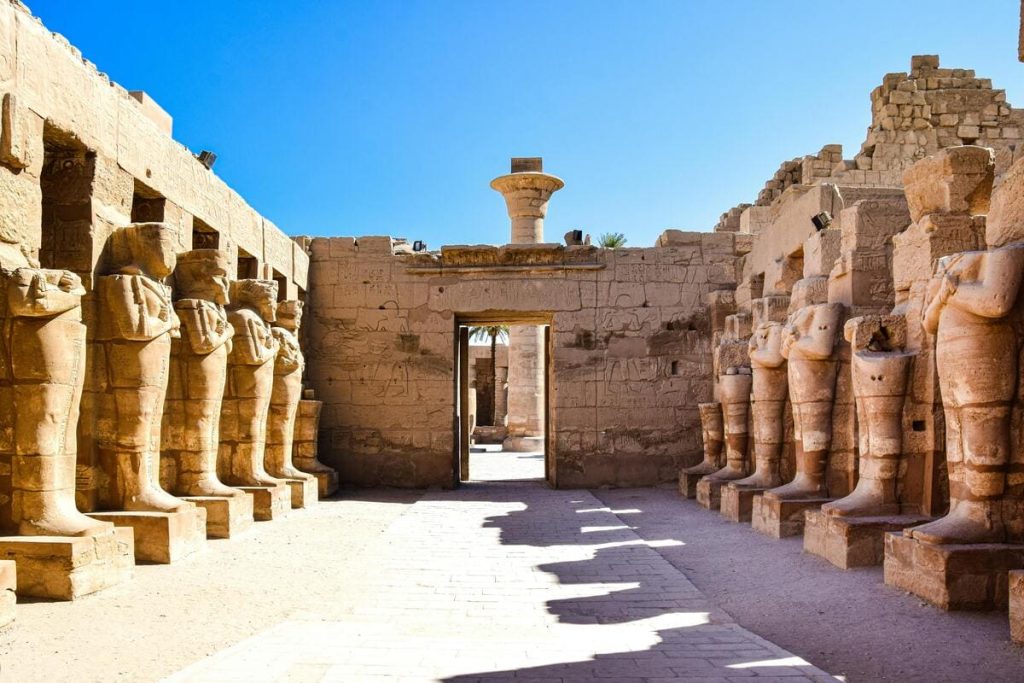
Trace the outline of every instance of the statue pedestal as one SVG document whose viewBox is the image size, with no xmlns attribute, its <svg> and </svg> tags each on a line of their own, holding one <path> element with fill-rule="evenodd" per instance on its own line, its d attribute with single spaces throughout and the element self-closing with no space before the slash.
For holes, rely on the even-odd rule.
<svg viewBox="0 0 1024 683">
<path fill-rule="evenodd" d="M 908 527 L 929 521 L 929 517 L 910 515 L 895 515 L 880 517 L 846 517 L 827 515 L 819 510 L 809 510 L 805 512 L 804 551 L 822 557 L 840 569 L 882 565 L 885 553 L 885 534 L 891 532 L 898 532 Z"/>
<path fill-rule="evenodd" d="M 760 488 L 739 486 L 729 483 L 721 492 L 720 513 L 729 520 L 735 522 L 750 522 L 752 518 L 754 498 L 768 489 Z"/>
<path fill-rule="evenodd" d="M 696 494 L 697 502 L 703 507 L 710 510 L 717 510 L 720 509 L 722 488 L 729 483 L 729 480 L 719 480 L 703 478 L 697 483 Z"/>
<path fill-rule="evenodd" d="M 107 530 L 92 536 L 75 537 L 59 536 L 16 536 L 0 537 L 0 558 L 14 561 L 17 566 L 17 592 L 20 596 L 62 600 L 72 600 L 131 579 L 134 572 L 134 534 L 131 528 L 121 527 Z"/>
<path fill-rule="evenodd" d="M 252 498 L 253 506 L 253 517 L 255 521 L 270 521 L 280 518 L 289 512 L 291 508 L 291 491 L 289 485 L 283 481 L 275 486 L 241 486 L 235 487 L 247 493 Z"/>
<path fill-rule="evenodd" d="M 1009 616 L 1011 641 L 1020 644 L 1024 644 L 1024 570 L 1009 571 Z"/>
<path fill-rule="evenodd" d="M 230 497 L 194 496 L 182 498 L 192 503 L 206 511 L 206 538 L 235 538 L 252 527 L 254 521 L 253 500 L 252 495 L 239 495 Z"/>
<path fill-rule="evenodd" d="M 1008 604 L 1008 571 L 1024 568 L 1024 545 L 999 544 L 940 545 L 921 542 L 899 532 L 885 534 L 884 580 L 886 584 L 909 592 L 945 610 L 986 610 L 1005 609 Z"/>
<path fill-rule="evenodd" d="M 339 488 L 339 476 L 337 472 L 332 470 L 328 472 L 311 472 L 315 476 L 318 484 L 318 494 L 321 499 L 329 497 L 335 493 Z"/>
<path fill-rule="evenodd" d="M 290 490 L 290 504 L 292 509 L 309 508 L 316 504 L 319 498 L 318 493 L 319 485 L 317 479 L 313 478 L 307 479 L 289 479 L 285 479 Z"/>
<path fill-rule="evenodd" d="M 132 528 L 134 532 L 134 553 L 136 561 L 161 564 L 171 564 L 205 548 L 206 534 L 206 510 L 198 507 L 191 507 L 173 513 L 142 511 L 125 511 L 89 513 L 89 517 L 113 523 L 117 527 L 125 527 Z"/>
<path fill-rule="evenodd" d="M 679 491 L 682 497 L 694 500 L 697 496 L 697 486 L 701 479 L 705 476 L 712 473 L 717 470 L 711 470 L 704 472 L 692 473 L 688 472 L 684 469 L 679 472 Z"/>
<path fill-rule="evenodd" d="M 804 528 L 804 514 L 806 510 L 820 508 L 823 504 L 831 502 L 831 498 L 816 498 L 796 500 L 781 500 L 763 493 L 754 495 L 751 522 L 753 529 L 775 538 L 779 538 L 802 535 Z"/>
<path fill-rule="evenodd" d="M 1 627 L 13 621 L 15 617 L 16 595 L 16 562 L 9 560 L 0 560 L 0 627 Z"/>
</svg>

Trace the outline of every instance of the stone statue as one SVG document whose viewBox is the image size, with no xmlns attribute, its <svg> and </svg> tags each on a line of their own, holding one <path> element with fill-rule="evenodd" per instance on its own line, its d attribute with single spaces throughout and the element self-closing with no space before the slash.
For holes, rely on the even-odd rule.
<svg viewBox="0 0 1024 683">
<path fill-rule="evenodd" d="M 274 380 L 268 419 L 265 462 L 268 473 L 276 477 L 295 480 L 315 480 L 313 476 L 297 469 L 292 463 L 292 449 L 297 409 L 302 396 L 302 377 L 304 366 L 303 357 L 296 334 L 301 324 L 303 303 L 295 299 L 278 303 L 276 312 L 277 324 L 271 329 L 279 348 L 274 365 Z"/>
<path fill-rule="evenodd" d="M 902 511 L 897 495 L 897 483 L 902 453 L 903 411 L 911 365 L 916 354 L 901 350 L 906 336 L 904 316 L 870 316 L 849 320 L 844 329 L 844 336 L 853 345 L 852 375 L 857 417 L 859 453 L 858 481 L 854 490 L 844 498 L 822 505 L 823 514 L 834 516 L 871 517 L 898 515 Z M 857 340 L 858 328 L 873 328 L 875 332 Z M 892 329 L 902 327 L 902 333 L 894 334 Z"/>
<path fill-rule="evenodd" d="M 1011 406 L 1017 389 L 1019 343 L 1010 315 L 1017 301 L 1024 276 L 1024 244 L 1018 243 L 999 248 L 955 254 L 939 260 L 936 277 L 930 283 L 929 302 L 924 313 L 924 327 L 936 337 L 936 361 L 947 428 L 946 455 L 949 473 L 950 510 L 943 518 L 908 530 L 908 535 L 920 541 L 937 544 L 1005 542 L 1006 530 L 1002 512 L 1002 498 L 1006 489 L 1010 451 Z"/>
<path fill-rule="evenodd" d="M 198 249 L 180 254 L 174 271 L 175 297 L 174 308 L 180 320 L 182 335 L 172 343 L 171 375 L 163 422 L 163 471 L 169 474 L 164 485 L 177 496 L 243 497 L 245 492 L 225 486 L 217 477 L 217 457 L 219 445 L 220 421 L 227 371 L 227 361 L 234 333 L 224 308 L 228 301 L 229 288 L 230 256 L 227 252 L 213 249 Z"/>
<path fill-rule="evenodd" d="M 695 494 L 696 483 L 699 478 L 716 472 L 721 468 L 721 457 L 723 446 L 723 422 L 721 404 L 717 402 L 701 403 L 698 406 L 702 430 L 703 458 L 702 462 L 694 466 L 683 469 L 680 473 L 680 482 L 681 492 L 684 496 L 692 498 Z"/>
<path fill-rule="evenodd" d="M 749 344 L 749 353 L 752 369 L 752 396 L 751 407 L 754 436 L 754 473 L 750 476 L 731 482 L 730 487 L 771 488 L 781 485 L 780 462 L 784 438 L 784 409 L 788 394 L 788 385 L 786 361 L 782 354 L 783 325 L 776 322 L 767 322 L 759 325 L 751 337 Z"/>
<path fill-rule="evenodd" d="M 272 280 L 244 279 L 232 282 L 229 320 L 234 330 L 233 344 L 228 359 L 228 383 L 222 408 L 221 443 L 218 459 L 218 472 L 222 480 L 233 486 L 276 486 L 285 483 L 267 473 L 264 462 L 268 415 L 274 383 L 274 362 L 278 352 L 278 342 L 270 328 L 276 314 L 277 283 Z"/>
<path fill-rule="evenodd" d="M 172 305 L 170 288 L 162 282 L 172 271 L 176 262 L 174 229 L 162 223 L 139 223 L 118 229 L 110 238 L 110 274 L 97 278 L 98 328 L 96 335 L 106 375 L 105 388 L 112 401 L 107 402 L 111 415 L 101 415 L 97 425 L 100 465 L 105 479 L 97 492 L 102 510 L 177 512 L 194 506 L 165 492 L 159 483 L 160 433 L 168 377 L 172 337 L 178 336 L 179 322 Z"/>
<path fill-rule="evenodd" d="M 748 420 L 752 379 L 749 367 L 730 367 L 725 374 L 720 376 L 720 393 L 723 415 L 724 436 L 726 456 L 725 466 L 704 478 L 705 481 L 721 483 L 744 477 L 747 472 L 747 451 L 749 435 Z"/>
<path fill-rule="evenodd" d="M 95 520 L 79 512 L 75 504 L 76 432 L 86 364 L 86 329 L 81 320 L 81 297 L 86 293 L 78 275 L 68 271 L 20 267 L 2 272 L 7 296 L 0 303 L 0 311 L 5 307 L 0 364 L 1 393 L 7 395 L 0 416 L 0 440 L 9 458 L 6 476 L 11 485 L 9 506 L 0 512 L 0 531 L 26 536 L 90 536 L 113 528 L 112 523 Z"/>
<path fill-rule="evenodd" d="M 796 452 L 796 476 L 789 484 L 765 492 L 765 496 L 781 500 L 796 500 L 827 497 L 825 474 L 832 433 L 832 416 L 837 370 L 835 351 L 843 306 L 834 303 L 809 305 L 798 310 L 784 330 L 781 352 L 787 360 L 788 383 L 794 421 L 794 433 Z"/>
</svg>

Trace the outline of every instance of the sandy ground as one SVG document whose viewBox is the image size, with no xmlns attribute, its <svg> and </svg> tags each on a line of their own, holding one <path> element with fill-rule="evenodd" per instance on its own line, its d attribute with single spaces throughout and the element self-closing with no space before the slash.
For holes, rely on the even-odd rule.
<svg viewBox="0 0 1024 683">
<path fill-rule="evenodd" d="M 667 489 L 597 491 L 596 495 L 644 540 L 675 539 L 686 545 L 658 547 L 658 552 L 683 572 L 714 603 L 731 615 L 740 625 L 834 674 L 845 675 L 848 681 L 963 682 L 1024 681 L 1024 648 L 1010 643 L 1006 613 L 945 613 L 906 593 L 884 585 L 881 567 L 842 571 L 816 556 L 802 552 L 802 538 L 772 539 L 753 531 L 748 524 L 734 524 Z"/>
<path fill-rule="evenodd" d="M 73 602 L 21 602 L 15 622 L 0 633 L 0 681 L 23 683 L 33 681 L 154 681 L 301 612 L 317 610 L 326 603 L 347 601 L 347 584 L 338 578 L 357 570 L 364 549 L 378 539 L 390 523 L 421 496 L 422 492 L 387 491 L 346 494 L 341 500 L 323 501 L 314 510 L 295 510 L 278 522 L 260 522 L 242 538 L 210 541 L 206 551 L 172 566 L 137 566 L 134 580 Z"/>
<path fill-rule="evenodd" d="M 802 551 L 800 539 L 773 540 L 703 509 L 669 489 L 539 493 L 543 484 L 525 482 L 515 485 L 476 484 L 459 492 L 348 492 L 309 511 L 295 511 L 280 522 L 260 523 L 243 538 L 209 543 L 208 551 L 173 566 L 139 566 L 133 581 L 72 603 L 22 602 L 15 624 L 0 632 L 0 681 L 155 681 L 231 647 L 261 643 L 275 629 L 291 623 L 294 634 L 335 634 L 342 642 L 352 636 L 350 618 L 362 611 L 379 620 L 378 603 L 394 603 L 395 586 L 431 586 L 416 580 L 414 563 L 427 553 L 461 547 L 468 558 L 478 551 L 487 569 L 476 573 L 476 581 L 502 581 L 532 589 L 511 603 L 500 589 L 482 604 L 494 615 L 506 603 L 555 634 L 594 620 L 591 610 L 613 610 L 613 617 L 598 617 L 623 629 L 612 636 L 595 659 L 520 669 L 483 661 L 468 671 L 495 672 L 485 680 L 504 680 L 520 672 L 560 681 L 564 670 L 585 678 L 594 662 L 607 667 L 657 664 L 687 642 L 667 640 L 687 630 L 667 629 L 661 643 L 640 638 L 632 660 L 622 661 L 620 635 L 633 637 L 633 621 L 650 592 L 660 593 L 672 575 L 660 568 L 647 587 L 601 598 L 626 578 L 616 553 L 624 553 L 646 571 L 662 562 L 690 580 L 715 612 L 816 666 L 852 681 L 1024 681 L 1024 649 L 1009 644 L 1006 614 L 944 613 L 882 583 L 881 569 L 842 571 Z M 432 622 L 433 603 L 397 600 L 390 613 L 403 620 L 409 607 L 416 634 Z M 501 461 L 517 472 L 536 460 L 476 461 L 478 475 L 498 476 Z M 424 562 L 434 575 L 463 568 L 442 555 Z M 450 627 L 465 627 L 457 610 L 470 608 L 457 598 L 446 616 Z M 661 620 L 680 616 L 661 606 L 652 612 Z M 575 594 L 580 581 L 589 582 L 585 598 Z M 496 579 L 493 573 L 508 564 L 509 577 Z M 534 602 L 544 607 L 547 621 L 540 622 Z M 583 654 L 590 645 L 588 636 L 576 644 Z M 313 677 L 275 680 L 328 680 L 308 671 Z M 389 576 L 379 575 L 386 559 Z M 554 579 L 549 594 L 540 589 Z"/>
</svg>

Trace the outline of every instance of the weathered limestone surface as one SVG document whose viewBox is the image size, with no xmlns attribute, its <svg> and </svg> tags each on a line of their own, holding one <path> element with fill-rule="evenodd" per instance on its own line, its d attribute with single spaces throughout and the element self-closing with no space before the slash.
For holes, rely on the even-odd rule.
<svg viewBox="0 0 1024 683">
<path fill-rule="evenodd" d="M 734 236 L 689 233 L 667 248 L 605 250 L 587 246 L 519 245 L 445 248 L 440 255 L 395 255 L 364 238 L 313 239 L 306 354 L 309 382 L 322 402 L 320 459 L 339 470 L 343 482 L 361 485 L 451 486 L 453 469 L 454 361 L 456 315 L 498 314 L 510 322 L 540 313 L 551 317 L 552 335 L 551 421 L 554 426 L 554 479 L 557 486 L 640 485 L 675 481 L 680 467 L 700 461 L 698 403 L 711 399 L 711 337 L 702 306 L 709 291 L 730 287 L 735 279 Z"/>
<path fill-rule="evenodd" d="M 1008 573 L 1009 583 L 1008 587 L 1009 603 L 1010 636 L 1012 641 L 1019 644 L 1024 644 L 1024 570 L 1013 570 Z"/>
<path fill-rule="evenodd" d="M 699 464 L 680 470 L 679 481 L 679 489 L 682 496 L 686 498 L 697 498 L 697 485 L 704 476 L 712 474 L 724 466 L 722 459 L 724 442 L 722 408 L 719 402 L 709 402 L 698 404 L 700 417 L 703 448 L 703 459 Z"/>
</svg>

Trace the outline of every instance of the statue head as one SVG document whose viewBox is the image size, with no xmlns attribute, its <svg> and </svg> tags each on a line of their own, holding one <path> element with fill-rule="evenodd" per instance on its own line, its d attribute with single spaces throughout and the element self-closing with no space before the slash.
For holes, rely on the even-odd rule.
<svg viewBox="0 0 1024 683">
<path fill-rule="evenodd" d="M 267 323 L 276 321 L 277 295 L 277 282 L 273 280 L 253 279 L 242 279 L 231 282 L 230 300 L 233 308 L 241 308 L 245 307 L 255 310 Z"/>
<path fill-rule="evenodd" d="M 160 281 L 171 273 L 176 263 L 177 240 L 174 228 L 164 223 L 136 223 L 118 229 L 110 237 L 110 266 L 113 273 L 141 274 Z"/>
<path fill-rule="evenodd" d="M 18 268 L 9 274 L 8 287 L 8 305 L 13 316 L 42 317 L 55 315 L 79 307 L 81 297 L 86 293 L 79 276 L 71 271 L 28 268 Z"/>
<path fill-rule="evenodd" d="M 178 254 L 174 274 L 175 297 L 179 299 L 187 298 L 208 300 L 223 305 L 229 302 L 231 259 L 227 251 L 213 249 L 198 249 Z"/>
<path fill-rule="evenodd" d="M 301 324 L 302 315 L 304 303 L 298 300 L 287 300 L 277 304 L 276 314 L 278 327 L 279 326 L 292 332 L 297 332 Z"/>
<path fill-rule="evenodd" d="M 749 353 L 752 364 L 757 367 L 775 368 L 781 366 L 785 361 L 782 351 L 782 345 L 785 326 L 777 322 L 765 322 L 758 325 L 751 337 L 749 343 Z"/>
</svg>

